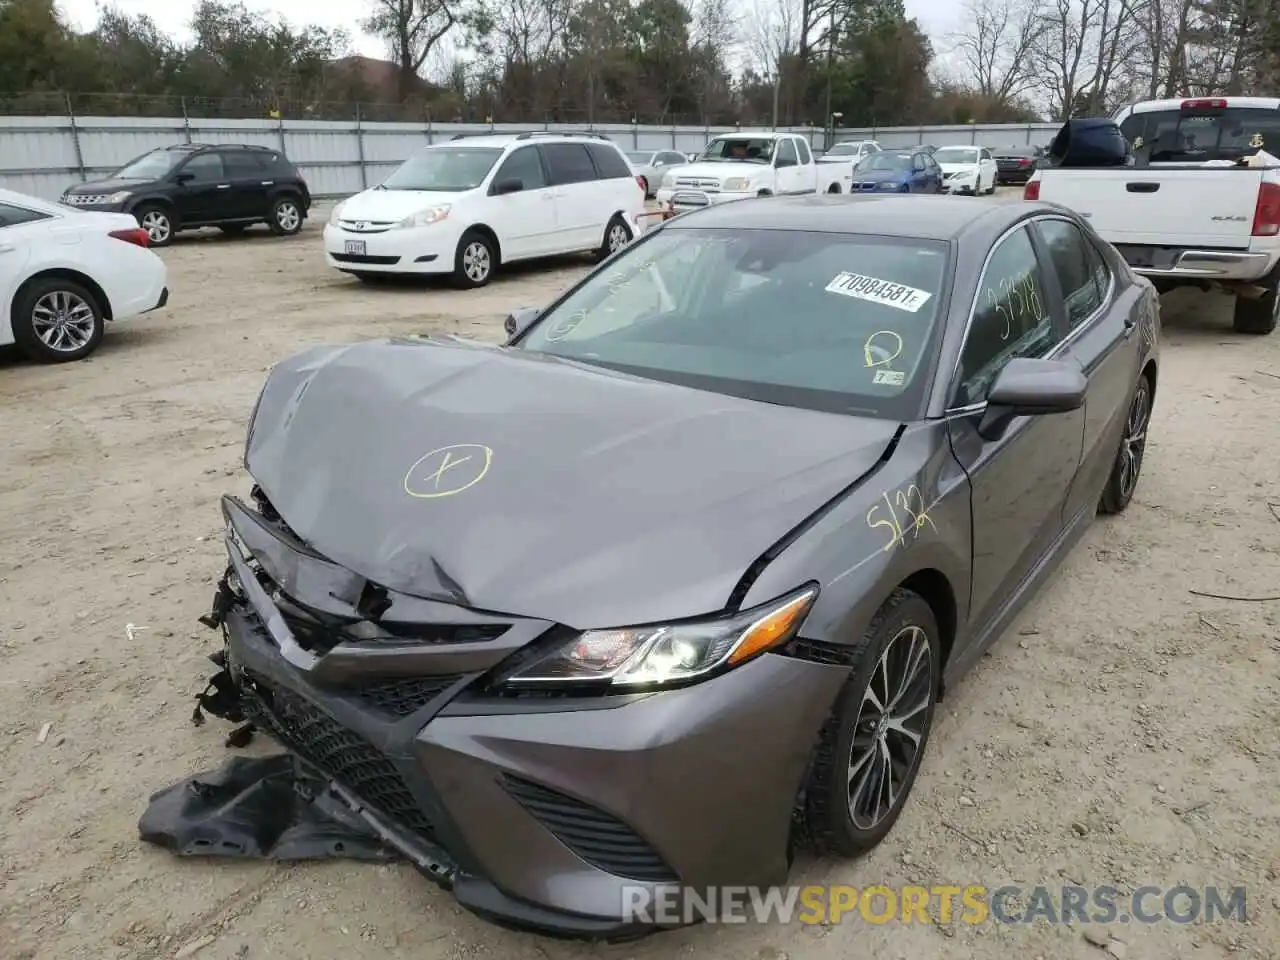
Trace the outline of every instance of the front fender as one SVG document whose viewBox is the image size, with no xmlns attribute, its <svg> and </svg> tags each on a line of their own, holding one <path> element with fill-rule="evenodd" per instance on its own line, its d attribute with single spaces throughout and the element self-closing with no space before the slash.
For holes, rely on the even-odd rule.
<svg viewBox="0 0 1280 960">
<path fill-rule="evenodd" d="M 933 421 L 909 426 L 889 460 L 832 508 L 817 518 L 765 568 L 748 591 L 743 607 L 766 602 L 812 579 L 821 584 L 819 596 L 801 631 L 805 638 L 838 645 L 858 644 L 876 611 L 905 580 L 926 570 L 940 574 L 950 589 L 955 610 L 938 613 L 953 613 L 953 623 L 964 625 L 968 616 L 972 548 L 970 495 L 967 477 L 951 453 L 945 422 Z"/>
</svg>

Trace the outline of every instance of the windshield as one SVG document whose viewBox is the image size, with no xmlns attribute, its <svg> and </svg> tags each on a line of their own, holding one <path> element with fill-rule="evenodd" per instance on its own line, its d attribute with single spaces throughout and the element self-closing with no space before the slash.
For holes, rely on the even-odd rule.
<svg viewBox="0 0 1280 960">
<path fill-rule="evenodd" d="M 427 191 L 460 192 L 478 187 L 502 153 L 502 148 L 440 146 L 430 148 L 407 160 L 381 184 L 382 189 Z"/>
<path fill-rule="evenodd" d="M 165 176 L 190 154 L 184 151 L 157 149 L 137 158 L 113 173 L 109 179 L 155 180 Z"/>
<path fill-rule="evenodd" d="M 647 165 L 653 155 L 648 152 L 640 152 L 630 151 L 625 154 L 630 161 L 636 164 L 643 165 Z"/>
<path fill-rule="evenodd" d="M 782 405 L 897 419 L 916 417 L 932 354 L 937 315 L 947 274 L 948 246 L 938 241 L 780 230 L 671 228 L 630 247 L 550 309 L 517 344 L 519 348 L 619 370 L 644 377 Z"/>
<path fill-rule="evenodd" d="M 868 155 L 858 162 L 856 167 L 857 171 L 890 171 L 899 172 L 909 170 L 911 166 L 911 155 L 882 152 Z"/>
<path fill-rule="evenodd" d="M 1121 129 L 1135 151 L 1149 149 L 1148 163 L 1199 163 L 1217 160 L 1234 161 L 1263 149 L 1280 153 L 1280 111 L 1258 108 L 1210 108 L 1157 111 L 1132 114 L 1121 123 Z"/>
<path fill-rule="evenodd" d="M 853 155 L 857 153 L 859 149 L 859 144 L 855 143 L 839 143 L 834 145 L 828 150 L 826 155 L 830 156 L 837 155 Z"/>
<path fill-rule="evenodd" d="M 699 158 L 700 160 L 717 161 L 756 162 L 764 164 L 771 163 L 776 141 L 770 138 L 734 137 L 724 137 L 710 141 Z"/>
<path fill-rule="evenodd" d="M 978 150 L 973 148 L 943 148 L 936 151 L 933 155 L 934 160 L 940 164 L 977 164 L 979 160 Z"/>
</svg>

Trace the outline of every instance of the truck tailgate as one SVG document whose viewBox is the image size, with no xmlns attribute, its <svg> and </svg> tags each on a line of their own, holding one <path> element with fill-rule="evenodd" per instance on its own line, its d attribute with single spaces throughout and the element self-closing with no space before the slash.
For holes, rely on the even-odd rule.
<svg viewBox="0 0 1280 960">
<path fill-rule="evenodd" d="M 1243 249 L 1249 247 L 1258 193 L 1264 170 L 1243 168 L 1218 168 L 1170 169 L 1129 167 L 1106 169 L 1048 169 L 1041 172 L 1040 200 L 1062 204 L 1086 217 L 1102 237 L 1113 244 L 1177 245 Z"/>
</svg>

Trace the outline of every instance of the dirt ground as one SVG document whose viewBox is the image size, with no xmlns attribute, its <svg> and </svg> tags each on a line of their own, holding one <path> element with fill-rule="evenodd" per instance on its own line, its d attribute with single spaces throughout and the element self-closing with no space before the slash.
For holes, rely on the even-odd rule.
<svg viewBox="0 0 1280 960">
<path fill-rule="evenodd" d="M 588 267 L 580 260 L 522 269 L 475 293 L 419 283 L 372 289 L 326 269 L 318 247 L 323 211 L 298 238 L 193 236 L 164 251 L 173 296 L 166 310 L 118 325 L 90 361 L 51 369 L 0 357 L 0 958 L 413 958 L 417 960 L 706 957 L 710 960 L 831 960 L 855 957 L 1014 960 L 1280 957 L 1280 630 L 1280 604 L 1199 598 L 1191 590 L 1250 597 L 1280 595 L 1280 505 L 1280 457 L 1275 404 L 1280 401 L 1280 335 L 1250 340 L 1231 333 L 1227 298 L 1181 291 L 1165 299 L 1166 347 L 1144 474 L 1130 510 L 1094 525 L 1050 585 L 945 703 L 916 792 L 894 832 L 874 855 L 855 863 L 802 861 L 796 881 L 855 884 L 975 884 L 1247 887 L 1249 923 L 1115 925 L 1109 954 L 1086 940 L 1079 925 L 975 925 L 699 926 L 627 946 L 580 945 L 506 932 L 471 916 L 406 866 L 179 860 L 137 840 L 136 822 L 153 790 L 226 759 L 224 722 L 190 725 L 192 698 L 207 678 L 214 635 L 197 624 L 224 563 L 216 498 L 226 490 L 248 492 L 240 462 L 246 419 L 269 364 L 308 344 L 435 330 L 495 338 L 509 309 L 542 302 Z"/>
</svg>

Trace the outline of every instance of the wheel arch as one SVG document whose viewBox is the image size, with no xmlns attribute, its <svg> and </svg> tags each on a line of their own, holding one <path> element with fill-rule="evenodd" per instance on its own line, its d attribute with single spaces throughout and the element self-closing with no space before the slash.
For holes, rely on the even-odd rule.
<svg viewBox="0 0 1280 960">
<path fill-rule="evenodd" d="M 945 669 L 953 649 L 958 625 L 958 609 L 954 588 L 946 575 L 936 568 L 928 567 L 916 571 L 902 581 L 897 588 L 911 591 L 920 596 L 930 607 L 938 625 L 942 659 L 941 667 Z M 943 689 L 939 690 L 939 699 L 943 694 Z"/>
<path fill-rule="evenodd" d="M 459 242 L 461 244 L 461 238 L 466 236 L 471 233 L 480 233 L 493 244 L 496 257 L 495 267 L 501 265 L 503 256 L 502 251 L 501 241 L 496 231 L 485 223 L 475 223 L 466 228 L 462 233 Z"/>
<path fill-rule="evenodd" d="M 60 278 L 72 281 L 83 286 L 94 296 L 105 320 L 110 322 L 113 318 L 110 300 L 101 285 L 86 274 L 70 268 L 57 267 L 40 270 L 25 279 L 16 289 L 10 308 L 11 313 L 16 308 L 21 293 L 34 282 L 46 278 Z"/>
<path fill-rule="evenodd" d="M 1141 375 L 1147 378 L 1150 384 L 1151 400 L 1154 404 L 1157 390 L 1157 363 L 1154 357 L 1147 359 L 1142 371 Z"/>
</svg>

